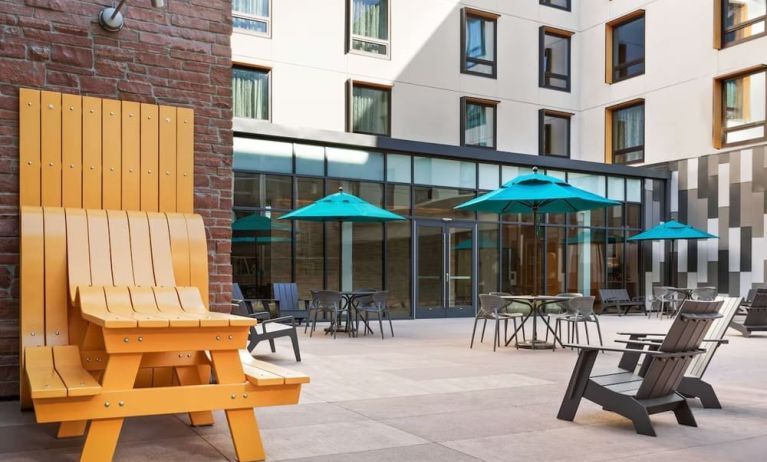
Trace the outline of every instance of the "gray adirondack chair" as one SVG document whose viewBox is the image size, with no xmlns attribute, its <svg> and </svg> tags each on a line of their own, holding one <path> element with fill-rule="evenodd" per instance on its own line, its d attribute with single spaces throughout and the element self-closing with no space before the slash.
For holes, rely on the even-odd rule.
<svg viewBox="0 0 767 462">
<path fill-rule="evenodd" d="M 712 386 L 702 378 L 719 346 L 728 342 L 724 337 L 742 301 L 742 297 L 727 297 L 722 299 L 722 305 L 719 312 L 722 316 L 714 321 L 709 329 L 708 334 L 702 342 L 706 352 L 694 357 L 687 369 L 678 387 L 677 391 L 687 398 L 699 398 L 704 408 L 721 408 L 721 404 Z M 665 334 L 631 333 L 619 333 L 619 335 L 626 335 L 630 337 L 627 343 L 628 349 L 632 347 L 632 341 L 643 340 L 657 342 L 659 346 Z M 622 357 L 619 367 L 625 370 L 635 370 L 641 355 L 627 352 Z M 641 348 L 645 345 L 640 344 L 633 347 Z"/>
<path fill-rule="evenodd" d="M 277 352 L 274 339 L 282 337 L 290 337 L 296 361 L 301 362 L 300 350 L 294 318 L 290 316 L 272 318 L 267 304 L 260 300 L 244 298 L 242 291 L 238 283 L 232 283 L 232 312 L 239 315 L 258 319 L 260 323 L 251 327 L 249 332 L 247 349 L 251 353 L 260 341 L 268 341 L 272 353 Z M 258 310 L 260 302 L 263 310 Z"/>
<path fill-rule="evenodd" d="M 753 300 L 750 305 L 742 308 L 746 312 L 743 318 L 739 317 L 731 323 L 731 327 L 737 330 L 745 337 L 750 337 L 752 332 L 763 331 L 767 331 L 767 289 L 757 289 L 754 296 Z"/>
<path fill-rule="evenodd" d="M 644 299 L 640 297 L 631 298 L 626 289 L 599 289 L 602 308 L 601 315 L 614 308 L 619 316 L 628 314 L 630 310 L 635 309 L 647 316 L 646 305 Z"/>
<path fill-rule="evenodd" d="M 695 356 L 705 352 L 699 348 L 713 320 L 721 317 L 719 311 L 723 301 L 685 301 L 662 343 L 634 340 L 632 350 L 591 346 L 567 345 L 581 349 L 557 417 L 562 420 L 573 421 L 583 397 L 601 406 L 606 410 L 617 413 L 631 420 L 637 433 L 650 436 L 656 436 L 649 415 L 661 412 L 673 411 L 679 424 L 690 426 L 697 426 L 696 422 L 685 397 L 677 390 L 685 372 Z M 591 375 L 599 351 L 639 353 L 645 357 L 637 374 L 631 369 L 619 368 L 617 372 L 600 375 Z M 652 347 L 637 351 L 639 345 Z"/>
</svg>

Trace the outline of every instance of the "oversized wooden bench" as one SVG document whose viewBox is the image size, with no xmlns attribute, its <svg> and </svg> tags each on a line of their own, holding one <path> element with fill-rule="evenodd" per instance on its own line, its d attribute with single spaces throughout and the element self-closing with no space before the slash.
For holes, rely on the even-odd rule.
<svg viewBox="0 0 767 462">
<path fill-rule="evenodd" d="M 191 191 L 175 180 L 169 191 L 175 195 L 170 202 L 155 178 L 137 178 L 135 185 L 107 191 L 107 154 L 93 162 L 104 162 L 98 202 L 91 209 L 84 168 L 77 202 L 46 190 L 45 171 L 39 172 L 45 153 L 37 144 L 37 171 L 22 171 L 21 244 L 21 390 L 22 407 L 33 405 L 38 423 L 59 422 L 59 437 L 83 435 L 88 428 L 80 460 L 111 460 L 125 417 L 189 412 L 192 425 L 212 425 L 212 410 L 225 409 L 238 460 L 261 460 L 265 458 L 253 407 L 296 403 L 307 376 L 241 355 L 253 319 L 208 310 L 208 258 L 205 228 L 201 217 L 191 213 Z M 21 96 L 22 166 L 36 165 L 29 157 L 30 138 L 41 137 L 41 127 L 58 123 L 60 137 L 66 112 L 52 122 L 38 113 L 37 125 L 25 119 L 28 111 L 52 108 L 68 99 L 82 123 L 82 163 L 85 159 L 86 114 L 92 114 L 81 97 L 23 90 Z M 174 176 L 190 176 L 190 162 L 179 149 Z M 119 121 L 120 102 L 99 101 L 99 114 L 113 108 Z M 157 106 L 125 103 L 122 108 L 150 107 L 146 120 L 157 119 Z M 164 113 L 163 123 L 174 122 L 172 135 L 176 136 L 175 109 Z M 124 149 L 114 168 L 135 161 Z M 141 184 L 137 202 L 125 199 Z M 98 208 L 111 202 L 128 210 Z M 153 211 L 135 210 L 144 203 Z M 69 180 L 59 177 L 59 188 Z M 191 148 L 188 138 L 183 144 Z"/>
</svg>

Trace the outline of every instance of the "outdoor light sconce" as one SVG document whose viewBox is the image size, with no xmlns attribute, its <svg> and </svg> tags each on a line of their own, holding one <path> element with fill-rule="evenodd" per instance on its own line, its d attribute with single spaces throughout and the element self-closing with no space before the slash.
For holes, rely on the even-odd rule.
<svg viewBox="0 0 767 462">
<path fill-rule="evenodd" d="M 115 7 L 106 7 L 101 10 L 98 17 L 99 23 L 104 30 L 114 32 L 121 30 L 124 24 L 124 17 L 120 11 L 127 0 L 120 0 L 119 4 Z M 151 0 L 152 6 L 156 8 L 161 8 L 165 5 L 165 0 Z"/>
</svg>

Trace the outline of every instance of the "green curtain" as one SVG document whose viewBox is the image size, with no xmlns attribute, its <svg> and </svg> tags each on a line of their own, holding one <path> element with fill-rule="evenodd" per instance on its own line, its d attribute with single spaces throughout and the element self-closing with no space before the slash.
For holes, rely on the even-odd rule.
<svg viewBox="0 0 767 462">
<path fill-rule="evenodd" d="M 269 0 L 232 0 L 232 12 L 241 13 L 249 15 L 265 17 L 269 17 Z"/>
<path fill-rule="evenodd" d="M 377 39 L 384 40 L 388 40 L 388 0 L 353 0 L 352 5 L 352 34 Z"/>
<path fill-rule="evenodd" d="M 242 117 L 263 120 L 268 120 L 269 116 L 269 97 L 268 93 L 269 77 L 269 72 L 247 69 L 241 69 L 235 68 L 233 71 L 233 115 L 236 117 Z"/>
<path fill-rule="evenodd" d="M 385 135 L 389 135 L 389 119 L 388 115 L 389 103 L 389 92 L 385 90 L 358 86 L 354 86 L 353 91 L 352 113 L 353 131 L 356 132 Z"/>
</svg>

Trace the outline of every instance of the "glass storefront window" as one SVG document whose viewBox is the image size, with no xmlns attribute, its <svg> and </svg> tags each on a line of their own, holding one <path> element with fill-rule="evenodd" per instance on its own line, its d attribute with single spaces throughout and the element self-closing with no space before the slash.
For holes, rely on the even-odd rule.
<svg viewBox="0 0 767 462">
<path fill-rule="evenodd" d="M 630 296 L 633 297 L 640 296 L 640 270 L 639 247 L 639 243 L 635 241 L 626 241 L 625 250 L 625 260 L 623 265 L 626 275 L 625 286 Z"/>
<path fill-rule="evenodd" d="M 476 164 L 472 162 L 458 161 L 436 158 L 414 157 L 414 183 L 418 184 L 440 186 L 464 188 L 470 188 L 472 189 L 476 187 Z"/>
<path fill-rule="evenodd" d="M 425 187 L 417 186 L 413 188 L 413 197 L 414 206 L 413 215 L 422 217 L 447 218 L 474 219 L 474 213 L 469 211 L 455 210 L 454 207 L 474 197 L 474 191 L 448 188 Z"/>
<path fill-rule="evenodd" d="M 324 197 L 323 180 L 319 178 L 302 178 L 300 177 L 296 179 L 297 187 L 296 207 L 298 208 L 306 206 L 319 199 Z"/>
<path fill-rule="evenodd" d="M 626 208 L 627 221 L 626 225 L 630 228 L 638 229 L 641 228 L 641 204 L 637 204 L 627 203 Z"/>
<path fill-rule="evenodd" d="M 352 194 L 378 207 L 384 207 L 383 184 L 378 183 L 328 179 L 326 185 L 326 194 L 331 194 L 337 192 L 339 187 L 343 187 L 344 192 Z"/>
<path fill-rule="evenodd" d="M 401 215 L 410 215 L 410 206 L 411 188 L 409 185 L 387 184 L 385 190 L 385 205 L 388 210 Z"/>
<path fill-rule="evenodd" d="M 315 222 L 295 221 L 295 281 L 298 287 L 300 299 L 311 299 L 310 290 L 326 288 L 324 282 L 325 276 L 325 236 L 323 223 Z M 331 277 L 329 274 L 327 288 L 334 289 L 338 287 L 337 274 L 335 284 L 331 284 Z"/>
<path fill-rule="evenodd" d="M 536 242 L 532 226 L 513 224 L 503 224 L 501 239 L 501 260 L 502 274 L 501 283 L 502 291 L 520 295 L 533 293 L 534 272 L 533 267 L 533 258 Z"/>
<path fill-rule="evenodd" d="M 293 145 L 290 143 L 256 139 L 239 137 L 234 137 L 233 142 L 233 169 L 236 170 L 266 172 L 285 173 L 292 173 L 293 169 Z"/>
<path fill-rule="evenodd" d="M 386 224 L 386 290 L 388 290 L 388 297 L 387 301 L 392 316 L 402 318 L 411 316 L 411 222 L 390 222 Z"/>
<path fill-rule="evenodd" d="M 609 227 L 623 227 L 623 205 L 617 205 L 606 208 L 608 223 Z"/>
<path fill-rule="evenodd" d="M 624 266 L 623 258 L 624 238 L 625 240 L 623 231 L 617 230 L 611 230 L 608 232 L 607 253 L 607 288 L 623 288 Z"/>
<path fill-rule="evenodd" d="M 412 178 L 411 165 L 411 156 L 395 154 L 388 154 L 386 160 L 387 164 L 386 169 L 386 178 L 388 182 L 410 183 Z"/>
<path fill-rule="evenodd" d="M 607 198 L 619 201 L 625 201 L 624 183 L 624 179 L 617 177 L 608 177 L 607 190 Z"/>
<path fill-rule="evenodd" d="M 593 295 L 598 295 L 598 290 L 604 287 L 605 235 L 604 230 L 585 228 L 569 228 L 568 232 L 567 251 L 567 292 L 580 292 L 586 296 Z"/>
<path fill-rule="evenodd" d="M 638 179 L 627 179 L 627 191 L 626 200 L 629 202 L 641 202 L 642 184 L 642 180 Z"/>
<path fill-rule="evenodd" d="M 566 228 L 562 227 L 547 227 L 546 232 L 545 278 L 546 284 L 545 289 L 545 293 L 550 294 L 555 294 L 565 292 L 565 234 Z M 539 293 L 544 293 L 544 288 L 539 288 Z"/>
<path fill-rule="evenodd" d="M 479 170 L 479 189 L 484 190 L 496 190 L 499 186 L 499 169 L 498 165 L 492 164 L 478 164 Z"/>
<path fill-rule="evenodd" d="M 301 144 L 294 144 L 296 174 L 300 174 L 320 176 L 324 175 L 325 165 L 325 148 L 321 146 Z"/>
<path fill-rule="evenodd" d="M 522 167 L 503 165 L 501 171 L 501 184 L 505 184 L 506 182 L 510 181 L 518 176 L 530 174 L 533 172 L 532 168 L 526 167 Z"/>
<path fill-rule="evenodd" d="M 483 223 L 479 225 L 477 241 L 478 261 L 478 293 L 483 294 L 498 291 L 499 257 L 499 228 L 498 224 Z"/>
<path fill-rule="evenodd" d="M 376 152 L 336 148 L 327 148 L 326 152 L 328 167 L 328 177 L 353 178 L 365 180 L 382 181 L 384 176 L 383 165 L 383 154 Z"/>
<path fill-rule="evenodd" d="M 236 172 L 234 176 L 234 207 L 267 208 L 289 210 L 292 208 L 292 178 L 288 176 L 253 173 Z"/>
</svg>

